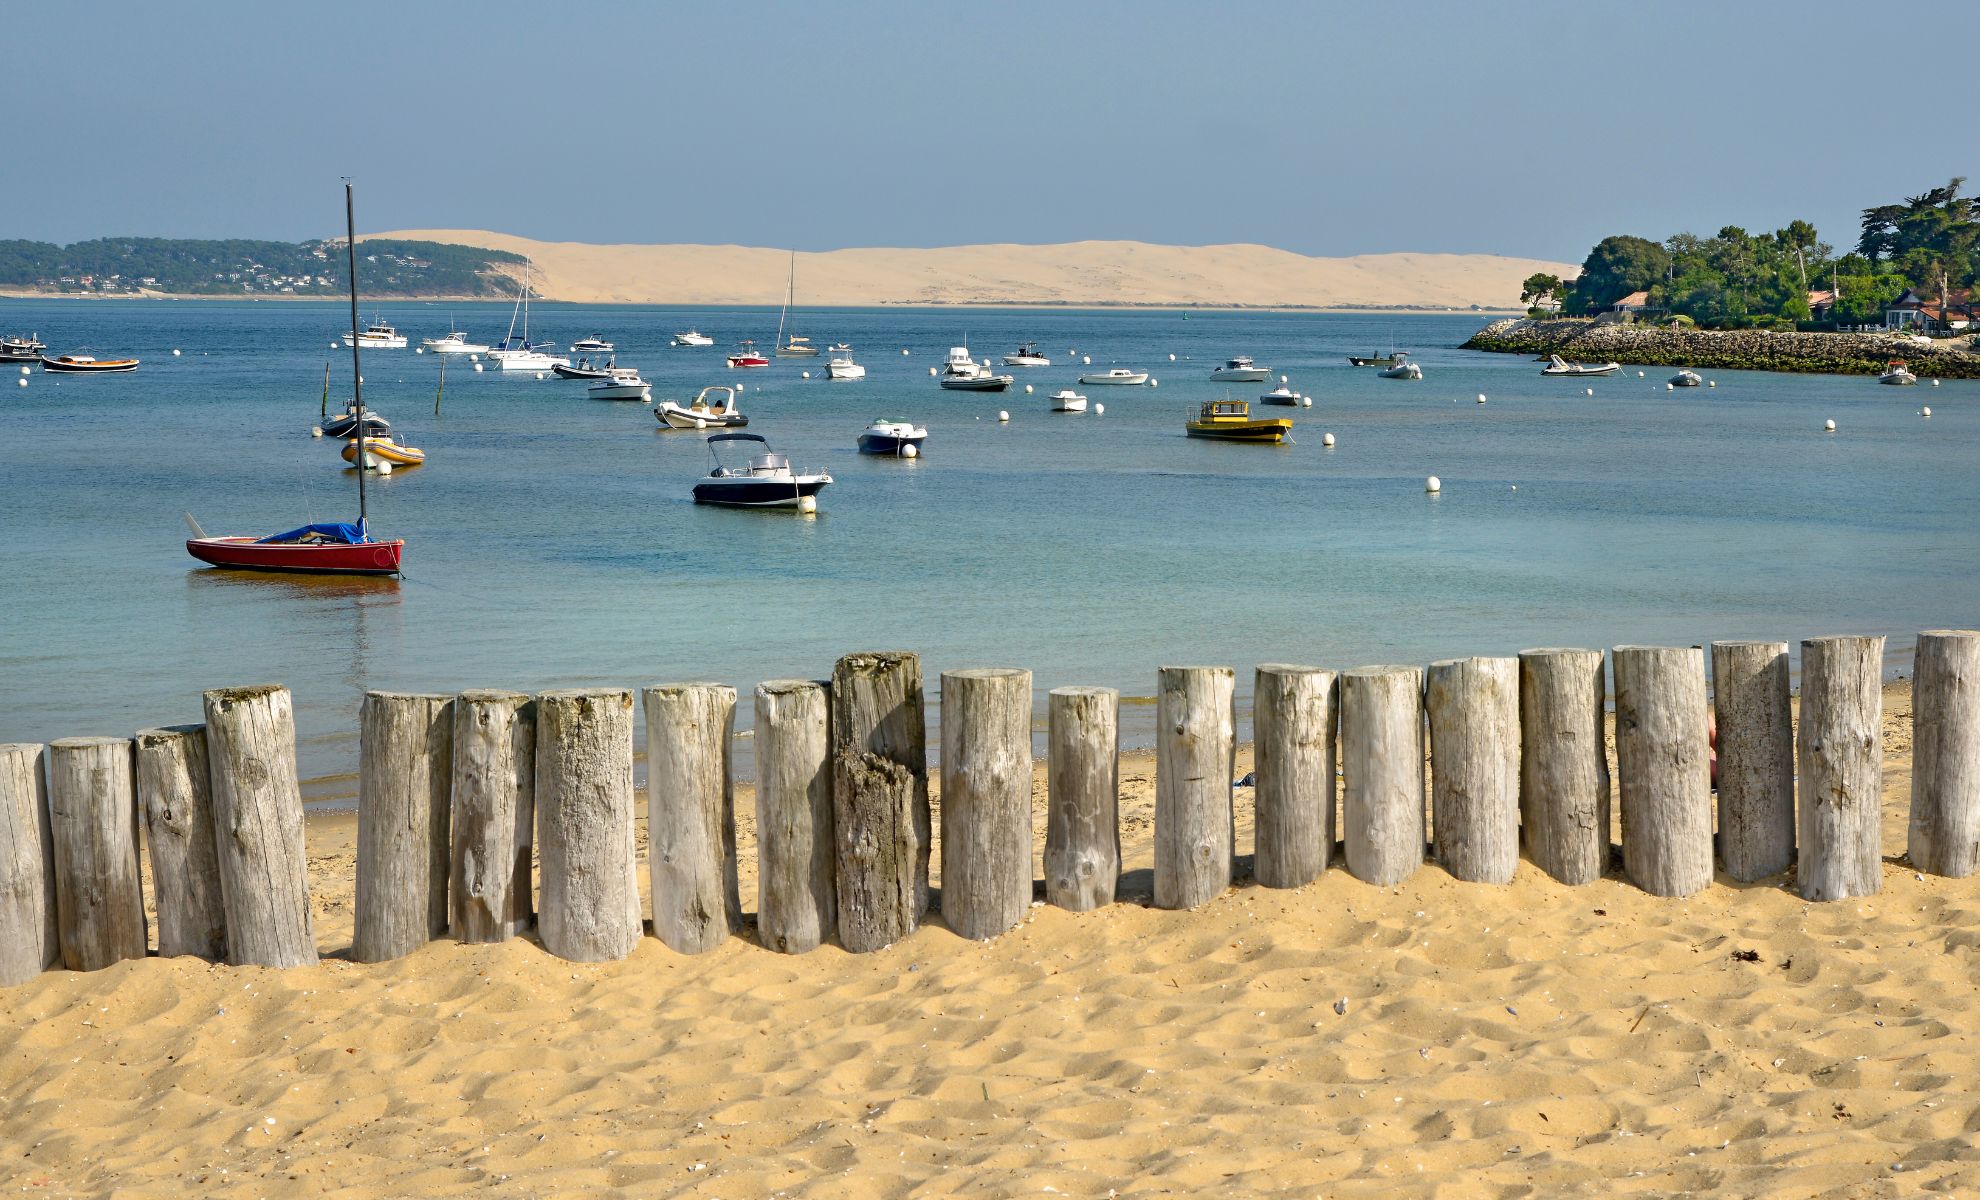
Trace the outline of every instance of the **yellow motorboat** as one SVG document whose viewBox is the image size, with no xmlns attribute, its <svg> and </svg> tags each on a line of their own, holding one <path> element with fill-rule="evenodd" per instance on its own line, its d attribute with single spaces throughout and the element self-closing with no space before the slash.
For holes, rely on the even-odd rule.
<svg viewBox="0 0 1980 1200">
<path fill-rule="evenodd" d="M 398 444 L 389 437 L 373 437 L 365 439 L 365 449 L 372 459 L 389 463 L 395 467 L 416 466 L 425 462 L 427 456 L 423 450 Z M 347 442 L 340 455 L 345 462 L 355 464 L 357 460 L 357 440 Z"/>
<path fill-rule="evenodd" d="M 1294 423 L 1290 417 L 1253 418 L 1249 413 L 1248 403 L 1241 400 L 1225 399 L 1203 403 L 1199 416 L 1185 423 L 1188 436 L 1194 437 L 1277 444 L 1287 439 Z"/>
</svg>

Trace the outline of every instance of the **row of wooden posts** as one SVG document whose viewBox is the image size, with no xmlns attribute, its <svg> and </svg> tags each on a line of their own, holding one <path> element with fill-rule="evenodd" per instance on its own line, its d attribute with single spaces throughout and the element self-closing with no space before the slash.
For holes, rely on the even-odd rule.
<svg viewBox="0 0 1980 1200">
<path fill-rule="evenodd" d="M 1404 881 L 1430 852 L 1457 879 L 1506 884 L 1521 854 L 1567 885 L 1597 880 L 1609 866 L 1611 788 L 1604 742 L 1605 654 L 1597 649 L 1537 649 L 1510 656 L 1344 670 L 1264 664 L 1254 678 L 1256 881 L 1267 887 L 1299 887 L 1326 871 L 1333 849 L 1338 762 L 1346 869 L 1377 886 Z M 140 826 L 151 857 L 160 953 L 283 967 L 315 962 L 291 701 L 286 689 L 267 686 L 205 692 L 205 724 L 0 748 L 0 984 L 17 984 L 56 963 L 87 971 L 148 952 L 138 861 Z M 441 937 L 494 943 L 536 927 L 546 949 L 577 962 L 627 956 L 644 932 L 636 869 L 632 691 L 592 690 L 366 695 L 362 706 L 354 958 L 385 961 Z M 1737 881 L 1760 879 L 1798 862 L 1798 889 L 1811 901 L 1871 894 L 1880 887 L 1882 637 L 1832 637 L 1803 641 L 1799 751 L 1791 720 L 1788 644 L 1720 641 L 1711 647 L 1719 772 L 1715 833 L 1704 653 L 1698 648 L 1620 646 L 1611 651 L 1624 867 L 1632 882 L 1658 896 L 1688 896 L 1712 882 L 1715 859 Z M 847 655 L 828 681 L 768 681 L 755 690 L 760 942 L 794 954 L 834 940 L 852 952 L 880 949 L 914 930 L 928 908 L 932 829 L 920 664 L 911 652 Z M 987 939 L 1015 926 L 1032 900 L 1031 673 L 988 668 L 941 675 L 941 913 L 958 935 Z M 725 684 L 691 683 L 645 689 L 651 932 L 675 951 L 704 952 L 741 928 L 730 762 L 736 691 Z M 1226 666 L 1159 669 L 1153 900 L 1163 909 L 1200 906 L 1229 887 L 1234 875 L 1234 672 Z M 1917 640 L 1909 857 L 1919 870 L 1963 877 L 1980 863 L 1980 632 L 1928 631 Z M 1112 903 L 1119 878 L 1117 692 L 1074 686 L 1050 692 L 1045 899 L 1073 911 Z"/>
</svg>

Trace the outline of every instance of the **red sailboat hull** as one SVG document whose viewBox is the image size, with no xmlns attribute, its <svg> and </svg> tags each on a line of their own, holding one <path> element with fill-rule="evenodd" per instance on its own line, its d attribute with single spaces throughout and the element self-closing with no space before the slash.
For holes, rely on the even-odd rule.
<svg viewBox="0 0 1980 1200">
<path fill-rule="evenodd" d="M 192 556 L 211 565 L 230 568 L 293 573 L 388 575 L 399 573 L 404 539 L 353 544 L 265 544 L 248 537 L 189 538 L 185 547 Z"/>
</svg>

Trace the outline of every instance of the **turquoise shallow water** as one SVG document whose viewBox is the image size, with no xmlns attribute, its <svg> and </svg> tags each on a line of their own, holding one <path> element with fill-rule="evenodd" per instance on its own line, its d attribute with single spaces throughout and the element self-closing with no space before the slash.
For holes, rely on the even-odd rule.
<svg viewBox="0 0 1980 1200">
<path fill-rule="evenodd" d="M 432 414 L 438 360 L 406 350 L 367 354 L 367 399 L 432 460 L 372 488 L 374 526 L 409 542 L 403 582 L 299 580 L 215 573 L 185 557 L 182 510 L 214 532 L 261 532 L 354 515 L 354 488 L 331 443 L 310 440 L 327 360 L 335 405 L 348 392 L 349 353 L 328 348 L 341 322 L 333 303 L 1 301 L 0 332 L 38 330 L 54 351 L 133 352 L 145 365 L 130 377 L 34 376 L 0 395 L 0 507 L 8 531 L 0 562 L 0 741 L 34 740 L 196 719 L 203 687 L 275 679 L 296 692 L 304 774 L 324 777 L 355 769 L 355 709 L 362 688 L 548 687 L 823 675 L 841 652 L 896 647 L 920 650 L 931 688 L 943 668 L 1029 666 L 1039 688 L 1094 682 L 1146 697 L 1163 662 L 1231 663 L 1302 661 L 1341 666 L 1577 645 L 1886 632 L 1901 646 L 1920 628 L 1980 624 L 1979 383 L 1892 389 L 1865 379 L 1716 373 L 1717 388 L 1667 392 L 1657 368 L 1585 383 L 1543 379 L 1527 360 L 1454 350 L 1483 317 L 1325 314 L 834 310 L 803 314 L 798 329 L 820 345 L 849 340 L 871 373 L 865 383 L 824 383 L 822 359 L 728 372 L 721 356 L 735 338 L 774 339 L 776 311 L 539 306 L 532 332 L 566 341 L 598 332 L 655 384 L 655 397 L 685 399 L 702 383 L 743 382 L 752 431 L 836 478 L 817 517 L 696 508 L 688 493 L 708 459 L 699 435 L 659 432 L 647 408 L 587 401 L 582 384 L 449 370 L 441 415 Z M 1208 369 L 1231 353 L 1251 354 L 1315 398 L 1286 448 L 1187 440 L 1182 422 L 1201 400 L 1266 388 L 1210 383 Z M 939 391 L 927 372 L 964 334 L 979 359 L 1033 337 L 1055 361 L 1001 396 Z M 1068 351 L 1154 371 L 1158 389 L 1083 388 L 1105 415 L 1051 415 L 1044 397 L 1076 376 Z M 378 305 L 416 343 L 456 322 L 484 342 L 508 328 L 508 305 Z M 857 456 L 854 438 L 875 415 L 916 420 L 932 435 L 919 463 Z M 1395 344 L 1417 352 L 1424 382 L 1385 381 L 1344 361 Z M 692 324 L 719 341 L 710 349 L 668 349 L 671 331 Z M 1131 741 L 1148 719 L 1124 712 Z"/>
</svg>

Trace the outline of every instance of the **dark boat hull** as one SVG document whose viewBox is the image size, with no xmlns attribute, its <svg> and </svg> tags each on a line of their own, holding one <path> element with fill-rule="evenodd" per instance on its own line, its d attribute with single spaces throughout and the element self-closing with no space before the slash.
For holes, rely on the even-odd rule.
<svg viewBox="0 0 1980 1200">
<path fill-rule="evenodd" d="M 309 574 L 386 575 L 399 574 L 404 540 L 350 544 L 264 544 L 248 538 L 189 538 L 185 546 L 192 556 L 213 566 L 254 571 Z"/>
<path fill-rule="evenodd" d="M 796 507 L 802 499 L 816 496 L 828 481 L 816 480 L 797 482 L 740 480 L 736 481 L 708 481 L 695 485 L 692 495 L 696 503 L 722 506 L 754 508 Z"/>
<path fill-rule="evenodd" d="M 325 422 L 321 427 L 325 436 L 335 438 L 346 438 L 356 436 L 357 418 L 346 416 Z M 367 437 L 390 437 L 391 428 L 388 420 L 367 415 L 364 421 Z"/>
<path fill-rule="evenodd" d="M 944 378 L 938 382 L 943 389 L 983 392 L 1002 392 L 1008 390 L 1015 380 L 1009 376 L 995 376 L 981 379 L 958 379 Z"/>
<path fill-rule="evenodd" d="M 919 448 L 927 436 L 905 436 L 862 434 L 858 442 L 858 448 L 861 453 L 880 455 L 898 455 L 904 447 L 913 446 Z"/>
<path fill-rule="evenodd" d="M 570 367 L 562 364 L 552 364 L 552 372 L 562 378 L 594 380 L 609 378 L 611 373 L 606 370 L 595 370 Z"/>
</svg>

